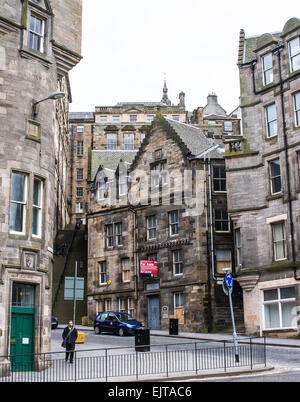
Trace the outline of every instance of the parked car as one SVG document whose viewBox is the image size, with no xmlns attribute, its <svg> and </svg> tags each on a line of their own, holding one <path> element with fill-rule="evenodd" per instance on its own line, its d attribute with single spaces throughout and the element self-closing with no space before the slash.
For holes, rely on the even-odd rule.
<svg viewBox="0 0 300 402">
<path fill-rule="evenodd" d="M 119 336 L 130 335 L 134 335 L 136 329 L 144 326 L 142 322 L 136 320 L 128 314 L 124 312 L 101 312 L 103 313 L 98 313 L 95 319 L 94 324 L 94 330 L 97 335 L 103 332 L 106 332 L 118 334 Z"/>
<path fill-rule="evenodd" d="M 52 316 L 51 319 L 51 329 L 56 329 L 58 325 L 58 319 L 56 317 Z"/>
</svg>

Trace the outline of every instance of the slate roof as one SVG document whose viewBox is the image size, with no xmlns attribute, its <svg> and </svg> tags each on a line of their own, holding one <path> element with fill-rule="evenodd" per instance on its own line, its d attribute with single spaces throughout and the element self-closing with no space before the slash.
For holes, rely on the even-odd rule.
<svg viewBox="0 0 300 402">
<path fill-rule="evenodd" d="M 165 119 L 174 130 L 178 136 L 188 149 L 191 155 L 189 156 L 195 156 L 200 154 L 214 145 L 214 143 L 208 139 L 202 131 L 202 130 L 198 128 L 191 125 L 166 118 Z M 211 152 L 210 157 L 213 158 L 219 159 L 223 158 L 222 154 L 215 150 Z"/>
<path fill-rule="evenodd" d="M 256 53 L 255 51 L 258 47 L 258 43 L 262 36 L 263 35 L 257 35 L 259 36 L 246 37 L 244 38 L 244 42 L 242 63 L 248 63 L 257 59 Z M 275 39 L 279 40 L 280 38 L 280 33 L 275 33 L 270 34 Z"/>
<path fill-rule="evenodd" d="M 102 166 L 105 170 L 107 177 L 113 176 L 121 160 L 130 164 L 133 160 L 136 155 L 137 150 L 131 151 L 115 150 L 117 151 L 107 150 L 91 150 L 90 176 L 90 180 L 93 181 L 98 171 L 99 166 Z"/>
</svg>

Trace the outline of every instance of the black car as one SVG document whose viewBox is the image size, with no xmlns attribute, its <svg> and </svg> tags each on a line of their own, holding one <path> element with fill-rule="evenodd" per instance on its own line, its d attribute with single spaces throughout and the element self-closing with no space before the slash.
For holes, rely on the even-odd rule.
<svg viewBox="0 0 300 402">
<path fill-rule="evenodd" d="M 52 316 L 51 319 L 51 329 L 56 329 L 58 325 L 58 319 L 56 317 Z"/>
<path fill-rule="evenodd" d="M 117 334 L 121 336 L 126 335 L 135 335 L 135 329 L 143 327 L 143 323 L 140 322 L 131 317 L 130 315 L 124 312 L 101 312 L 103 313 L 98 313 L 94 322 L 94 330 L 96 334 L 100 334 L 102 332 L 108 332 Z"/>
</svg>

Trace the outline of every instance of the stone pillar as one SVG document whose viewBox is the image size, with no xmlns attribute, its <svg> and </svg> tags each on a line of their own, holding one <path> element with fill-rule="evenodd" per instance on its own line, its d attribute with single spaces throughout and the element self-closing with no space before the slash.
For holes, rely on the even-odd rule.
<svg viewBox="0 0 300 402">
<path fill-rule="evenodd" d="M 260 303 L 259 290 L 257 284 L 260 276 L 257 274 L 247 275 L 236 278 L 243 290 L 244 319 L 245 327 L 247 335 L 260 335 Z"/>
</svg>

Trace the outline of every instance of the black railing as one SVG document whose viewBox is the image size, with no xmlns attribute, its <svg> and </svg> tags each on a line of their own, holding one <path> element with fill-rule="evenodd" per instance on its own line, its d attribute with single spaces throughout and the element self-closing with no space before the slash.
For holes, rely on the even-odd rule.
<svg viewBox="0 0 300 402">
<path fill-rule="evenodd" d="M 141 352 L 131 347 L 82 350 L 75 351 L 73 363 L 65 362 L 65 352 L 58 352 L 20 356 L 0 357 L 0 382 L 50 382 L 100 380 L 105 381 L 123 381 L 126 376 L 128 381 L 134 379 L 158 378 L 195 373 L 216 371 L 221 372 L 226 372 L 230 369 L 239 368 L 248 368 L 253 369 L 256 365 L 266 366 L 266 344 L 264 338 L 246 338 L 239 342 L 238 348 L 239 356 L 238 363 L 236 359 L 234 345 L 229 341 L 205 341 L 190 343 L 158 345 L 151 345 L 149 352 Z"/>
</svg>

